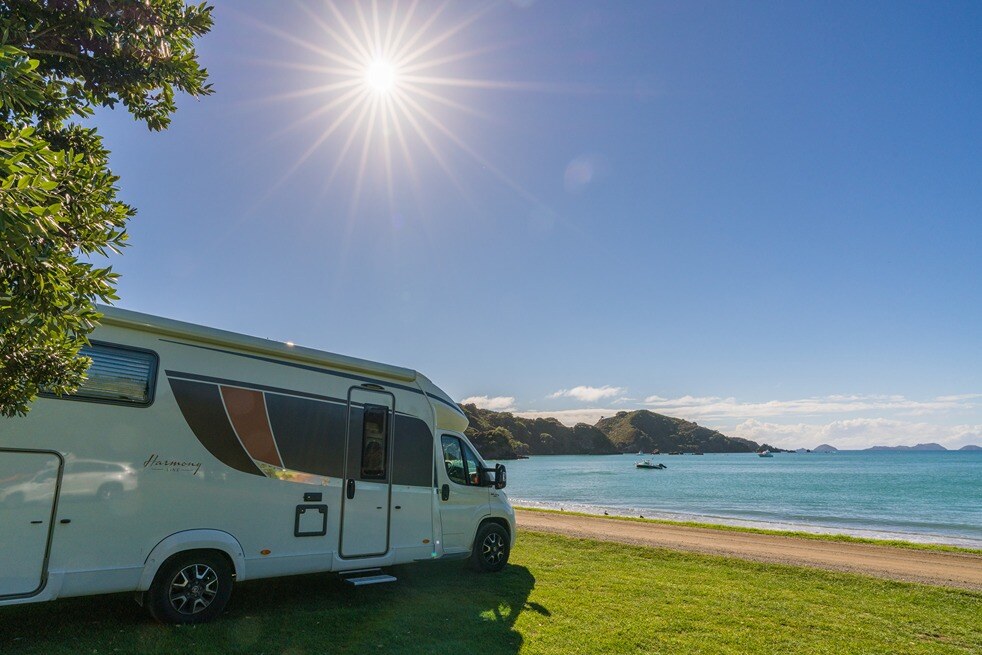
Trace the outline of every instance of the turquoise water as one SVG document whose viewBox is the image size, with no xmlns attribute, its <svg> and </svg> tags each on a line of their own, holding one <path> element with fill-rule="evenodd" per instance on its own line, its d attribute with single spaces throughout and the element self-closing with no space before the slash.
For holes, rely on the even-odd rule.
<svg viewBox="0 0 982 655">
<path fill-rule="evenodd" d="M 760 458 L 753 454 L 709 454 L 702 456 L 653 456 L 651 461 L 665 463 L 667 470 L 646 470 L 634 468 L 639 455 L 585 456 L 539 456 L 505 463 L 508 469 L 508 495 L 515 504 L 577 511 L 700 521 L 781 529 L 793 529 L 954 544 L 982 548 L 982 452 L 840 452 L 832 454 L 776 454 L 771 458 Z"/>
</svg>

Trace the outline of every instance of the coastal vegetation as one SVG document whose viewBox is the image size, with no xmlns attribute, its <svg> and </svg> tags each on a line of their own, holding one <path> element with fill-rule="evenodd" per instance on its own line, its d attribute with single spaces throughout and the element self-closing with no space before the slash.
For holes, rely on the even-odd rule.
<svg viewBox="0 0 982 655">
<path fill-rule="evenodd" d="M 593 653 L 757 652 L 816 653 L 968 653 L 982 650 L 982 594 L 839 573 L 522 532 L 508 568 L 494 577 L 466 572 L 459 562 L 426 563 L 393 568 L 397 584 L 357 589 L 347 588 L 330 574 L 242 583 L 225 615 L 218 623 L 181 628 L 150 624 L 128 595 L 65 599 L 46 605 L 8 607 L 0 611 L 0 652 L 10 655 L 126 652 L 136 655 L 180 652 L 211 653 L 288 653 L 300 655 L 328 652 L 397 654 L 471 652 L 476 646 L 485 655 Z"/>
<path fill-rule="evenodd" d="M 763 449 L 774 451 L 781 450 L 772 446 L 726 435 L 683 419 L 670 417 L 646 410 L 622 411 L 610 417 L 605 417 L 592 426 L 582 422 L 570 428 L 554 418 L 523 418 L 508 412 L 497 412 L 479 408 L 472 404 L 460 405 L 469 420 L 468 436 L 487 459 L 511 459 L 531 455 L 588 454 L 613 454 L 625 452 L 643 452 L 730 453 L 754 452 Z"/>
</svg>

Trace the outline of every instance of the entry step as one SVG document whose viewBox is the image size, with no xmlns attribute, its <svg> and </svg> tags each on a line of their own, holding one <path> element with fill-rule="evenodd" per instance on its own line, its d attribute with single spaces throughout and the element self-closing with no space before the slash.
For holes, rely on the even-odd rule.
<svg viewBox="0 0 982 655">
<path fill-rule="evenodd" d="M 341 572 L 340 575 L 345 582 L 354 586 L 360 586 L 393 582 L 398 579 L 393 576 L 389 575 L 376 568 L 377 569 L 365 569 Z"/>
</svg>

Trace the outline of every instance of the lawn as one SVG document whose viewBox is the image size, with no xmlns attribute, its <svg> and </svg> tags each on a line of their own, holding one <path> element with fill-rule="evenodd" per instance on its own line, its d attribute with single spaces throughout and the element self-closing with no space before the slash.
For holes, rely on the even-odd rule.
<svg viewBox="0 0 982 655">
<path fill-rule="evenodd" d="M 77 653 L 232 653 L 300 655 L 320 653 L 506 654 L 529 653 L 982 653 L 982 594 L 792 567 L 522 532 L 510 565 L 497 576 L 463 572 L 461 562 L 428 563 L 392 568 L 398 583 L 357 589 L 347 587 L 328 574 L 238 584 L 226 615 L 215 624 L 178 628 L 153 624 L 127 595 L 69 599 L 47 604 L 0 608 L 0 651 L 3 655 Z"/>
</svg>

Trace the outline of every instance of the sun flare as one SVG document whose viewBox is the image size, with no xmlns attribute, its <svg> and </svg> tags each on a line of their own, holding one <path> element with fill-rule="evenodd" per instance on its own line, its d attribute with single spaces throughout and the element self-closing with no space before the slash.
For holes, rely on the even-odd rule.
<svg viewBox="0 0 982 655">
<path fill-rule="evenodd" d="M 396 84 L 396 69 L 392 64 L 384 60 L 375 60 L 366 68 L 365 77 L 365 81 L 372 90 L 380 94 L 385 94 L 391 92 L 394 88 Z"/>
<path fill-rule="evenodd" d="M 461 153 L 528 201 L 539 204 L 521 185 L 481 154 L 456 131 L 447 117 L 468 115 L 491 120 L 488 115 L 464 102 L 460 96 L 480 90 L 493 91 L 511 90 L 524 91 L 548 88 L 535 83 L 470 78 L 460 75 L 468 59 L 499 48 L 495 45 L 471 49 L 455 49 L 453 40 L 494 6 L 492 2 L 455 20 L 446 21 L 447 2 L 428 15 L 419 10 L 421 0 L 413 0 L 401 9 L 398 2 L 383 5 L 377 0 L 343 4 L 344 11 L 332 0 L 323 0 L 321 13 L 304 4 L 297 4 L 324 38 L 314 43 L 265 24 L 262 28 L 318 56 L 320 61 L 284 62 L 280 65 L 324 75 L 321 83 L 276 97 L 281 101 L 324 95 L 324 103 L 292 123 L 284 132 L 329 116 L 328 121 L 277 184 L 285 183 L 323 145 L 332 138 L 336 154 L 323 188 L 330 188 L 343 167 L 354 164 L 355 175 L 349 214 L 354 214 L 366 177 L 381 177 L 386 188 L 390 208 L 395 208 L 394 188 L 403 177 L 414 187 L 421 185 L 416 163 L 422 152 L 428 153 L 462 195 L 467 196 L 451 157 Z"/>
</svg>

